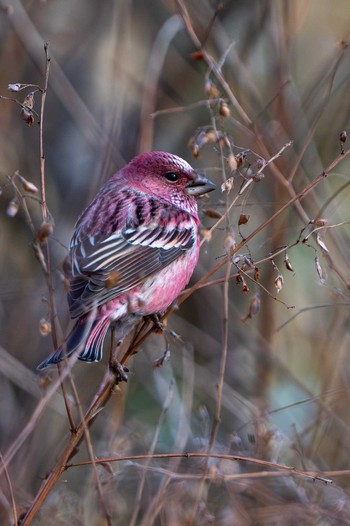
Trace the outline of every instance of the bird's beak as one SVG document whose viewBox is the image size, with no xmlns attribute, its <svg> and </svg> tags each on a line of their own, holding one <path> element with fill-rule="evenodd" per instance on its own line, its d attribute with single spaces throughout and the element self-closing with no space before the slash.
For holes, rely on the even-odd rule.
<svg viewBox="0 0 350 526">
<path fill-rule="evenodd" d="M 214 183 L 199 173 L 196 173 L 195 178 L 189 182 L 186 188 L 188 194 L 192 196 L 197 197 L 204 194 L 214 190 L 216 187 Z"/>
</svg>

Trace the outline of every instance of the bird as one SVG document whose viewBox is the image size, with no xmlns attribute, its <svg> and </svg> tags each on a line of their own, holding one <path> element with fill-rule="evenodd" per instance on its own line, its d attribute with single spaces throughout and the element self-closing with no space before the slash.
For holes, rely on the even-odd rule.
<svg viewBox="0 0 350 526">
<path fill-rule="evenodd" d="M 68 301 L 70 315 L 76 322 L 65 342 L 50 356 L 38 365 L 37 369 L 41 370 L 54 365 L 76 353 L 79 359 L 88 362 L 101 361 L 104 338 L 112 324 L 119 340 L 123 339 L 143 317 L 164 312 L 175 300 L 188 283 L 198 261 L 200 243 L 197 198 L 213 190 L 216 186 L 204 174 L 196 170 L 185 160 L 171 153 L 159 151 L 152 151 L 139 154 L 109 179 L 101 188 L 89 206 L 82 212 L 76 224 L 67 260 L 67 277 L 69 282 Z"/>
</svg>

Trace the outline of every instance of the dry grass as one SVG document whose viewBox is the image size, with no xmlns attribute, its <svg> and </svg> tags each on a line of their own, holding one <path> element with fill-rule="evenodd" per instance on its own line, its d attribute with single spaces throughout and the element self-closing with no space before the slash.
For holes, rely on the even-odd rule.
<svg viewBox="0 0 350 526">
<path fill-rule="evenodd" d="M 340 133 L 347 128 L 349 116 L 349 65 L 347 0 L 299 0 L 214 3 L 185 1 L 115 2 L 22 2 L 14 0 L 0 11 L 1 178 L 0 283 L 1 467 L 0 524 L 75 525 L 293 525 L 350 525 L 349 487 L 349 267 L 349 150 Z M 39 377 L 34 367 L 63 339 L 69 322 L 61 269 L 75 220 L 101 183 L 128 159 L 145 149 L 169 150 L 186 158 L 216 181 L 219 190 L 201 202 L 202 256 L 191 285 L 179 298 L 179 309 L 167 314 L 167 331 L 159 336 L 149 323 L 133 341 L 127 340 L 118 353 L 130 370 L 128 383 L 117 384 L 104 362 L 90 366 L 81 362 Z M 11 93 L 6 86 L 17 83 L 26 85 Z"/>
</svg>

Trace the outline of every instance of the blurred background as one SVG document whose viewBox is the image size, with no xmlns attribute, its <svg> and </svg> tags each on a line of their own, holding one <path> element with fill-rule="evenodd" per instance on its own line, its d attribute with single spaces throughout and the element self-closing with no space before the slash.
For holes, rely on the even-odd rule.
<svg viewBox="0 0 350 526">
<path fill-rule="evenodd" d="M 40 187 L 39 119 L 42 94 L 33 86 L 11 93 L 6 86 L 17 83 L 45 86 L 45 41 L 51 59 L 43 125 L 47 203 L 53 231 L 48 243 L 60 339 L 70 326 L 62 268 L 76 219 L 104 181 L 141 150 L 165 150 L 180 155 L 215 181 L 218 189 L 200 202 L 203 242 L 201 256 L 191 286 L 224 258 L 227 249 L 244 240 L 331 164 L 347 146 L 338 136 L 349 128 L 349 40 L 350 14 L 348 0 L 301 0 L 161 1 L 4 0 L 0 7 L 0 266 L 0 445 L 3 457 L 27 424 L 57 373 L 53 370 L 39 376 L 35 366 L 53 350 L 47 282 L 31 245 L 42 222 L 40 194 L 32 194 L 28 182 Z M 206 281 L 220 280 L 194 292 L 168 319 L 168 327 L 182 337 L 152 336 L 129 364 L 129 382 L 119 387 L 90 430 L 95 456 L 108 457 L 153 453 L 208 452 L 215 414 L 221 413 L 212 452 L 260 459 L 310 471 L 327 472 L 331 485 L 256 465 L 212 459 L 207 467 L 204 459 L 133 461 L 107 464 L 97 469 L 113 524 L 206 525 L 349 524 L 350 426 L 349 401 L 350 364 L 349 299 L 349 162 L 347 157 L 305 197 L 290 206 L 251 239 L 236 253 L 230 270 L 225 265 Z M 57 393 L 8 465 L 8 479 L 1 475 L 0 524 L 12 524 L 11 486 L 19 515 L 27 509 L 69 438 L 69 425 L 61 393 Z M 105 524 L 90 467 L 69 468 L 46 500 L 34 524 Z M 106 359 L 97 364 L 76 363 L 73 374 L 83 409 L 91 401 L 108 365 Z M 211 69 L 185 28 L 180 6 L 188 9 L 186 19 L 218 70 Z M 34 122 L 29 127 L 19 105 L 34 90 Z M 153 365 L 169 345 L 171 355 L 161 369 Z M 84 443 L 74 460 L 89 459 Z M 260 167 L 279 152 L 279 156 L 258 174 Z M 223 382 L 220 400 L 217 384 Z M 224 282 L 228 269 L 233 278 Z M 220 185 L 228 179 L 225 192 Z"/>
</svg>

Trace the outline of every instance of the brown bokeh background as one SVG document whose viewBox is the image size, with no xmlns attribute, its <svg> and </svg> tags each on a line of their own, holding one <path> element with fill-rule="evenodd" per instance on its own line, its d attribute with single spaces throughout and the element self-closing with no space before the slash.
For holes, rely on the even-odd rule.
<svg viewBox="0 0 350 526">
<path fill-rule="evenodd" d="M 49 243 L 55 301 L 63 334 L 70 323 L 60 272 L 76 219 L 103 181 L 140 151 L 155 149 L 178 153 L 217 182 L 218 190 L 200 204 L 203 228 L 209 228 L 217 221 L 204 212 L 211 208 L 223 214 L 239 190 L 243 178 L 255 173 L 258 156 L 268 160 L 290 141 L 294 142 L 264 172 L 265 177 L 242 195 L 203 248 L 192 285 L 223 258 L 228 235 L 234 235 L 238 244 L 335 160 L 340 152 L 339 132 L 349 128 L 349 8 L 347 0 L 226 1 L 222 3 L 188 0 L 186 4 L 195 32 L 209 54 L 222 65 L 222 75 L 252 123 L 248 124 L 230 103 L 230 117 L 220 117 L 217 104 L 207 105 L 206 79 L 210 78 L 224 101 L 228 95 L 203 60 L 192 58 L 196 49 L 186 31 L 176 2 L 163 0 L 133 1 L 3 1 L 0 16 L 0 95 L 22 101 L 29 89 L 10 94 L 6 85 L 16 82 L 43 85 L 45 66 L 44 42 L 49 42 L 50 73 L 43 125 L 47 203 L 55 228 Z M 319 185 L 260 232 L 239 253 L 259 262 L 261 288 L 248 279 L 248 295 L 233 277 L 228 286 L 229 316 L 228 349 L 219 427 L 214 452 L 249 456 L 312 471 L 343 471 L 349 469 L 349 341 L 349 163 L 346 158 Z M 165 352 L 166 338 L 152 335 L 131 363 L 128 385 L 122 385 L 90 429 L 95 456 L 120 456 L 149 452 L 156 432 L 156 452 L 207 451 L 217 398 L 219 367 L 224 345 L 224 287 L 221 283 L 195 291 L 168 320 L 168 327 L 181 335 L 181 342 L 168 337 L 172 358 L 159 370 L 152 363 Z M 28 126 L 21 117 L 19 105 L 4 99 L 0 101 L 0 171 L 2 191 L 0 198 L 0 435 L 2 456 L 30 420 L 46 388 L 34 368 L 52 349 L 51 337 L 40 334 L 40 320 L 49 320 L 47 284 L 31 247 L 32 237 L 22 207 L 14 218 L 5 214 L 14 192 L 7 178 L 17 171 L 29 181 L 40 187 L 39 125 Z M 259 474 L 263 467 L 211 460 L 212 480 L 206 482 L 194 524 L 349 524 L 349 473 L 330 475 L 332 485 L 299 477 Z M 187 460 L 172 464 L 165 460 L 145 464 L 133 462 L 113 464 L 99 472 L 114 524 L 189 524 L 204 461 Z M 56 395 L 7 468 L 19 514 L 26 509 L 68 438 L 69 428 L 61 394 Z M 36 524 L 103 524 L 90 467 L 70 468 L 44 504 Z M 72 369 L 83 408 L 90 401 L 107 367 L 107 360 L 93 366 L 78 362 Z M 320 233 L 330 253 L 328 257 L 314 236 L 287 250 L 294 272 L 286 269 L 283 250 L 271 263 L 271 252 L 296 242 L 309 220 L 324 217 L 333 228 Z M 230 147 L 208 142 L 195 160 L 188 143 L 199 131 L 214 126 L 227 137 Z M 228 197 L 219 189 L 224 177 L 232 175 L 225 160 L 230 152 L 247 151 L 247 160 Z M 8 525 L 11 514 L 9 483 L 1 476 L 0 523 Z M 36 230 L 43 221 L 37 196 L 25 199 Z M 260 292 L 261 306 L 259 314 L 244 322 L 252 296 Z M 146 481 L 138 504 L 135 497 L 142 475 Z M 280 272 L 285 280 L 278 295 L 274 282 Z M 247 224 L 237 228 L 241 213 L 251 216 Z M 34 109 L 39 113 L 41 96 L 36 92 Z M 316 271 L 315 256 L 321 264 L 323 280 Z M 89 458 L 82 444 L 77 459 Z M 50 371 L 44 382 L 57 378 L 55 371 Z M 213 277 L 224 277 L 225 267 Z"/>
</svg>

